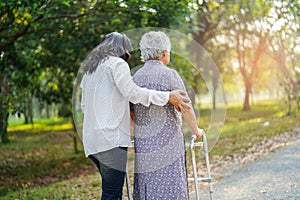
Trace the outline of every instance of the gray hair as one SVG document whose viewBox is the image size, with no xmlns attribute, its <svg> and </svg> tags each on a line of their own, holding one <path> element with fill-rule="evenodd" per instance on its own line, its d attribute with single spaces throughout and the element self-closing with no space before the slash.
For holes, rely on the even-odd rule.
<svg viewBox="0 0 300 200">
<path fill-rule="evenodd" d="M 170 52 L 171 48 L 171 44 L 170 39 L 164 32 L 158 31 L 151 31 L 146 33 L 142 36 L 142 37 L 139 44 L 140 46 L 141 54 L 144 61 L 160 58 L 163 56 L 164 51 L 166 51 Z"/>
<path fill-rule="evenodd" d="M 106 35 L 98 46 L 93 49 L 89 54 L 85 60 L 82 65 L 83 67 L 83 71 L 86 73 L 93 73 L 101 63 L 102 63 L 109 58 L 107 57 L 110 56 L 120 57 L 127 61 L 126 56 L 128 52 L 130 52 L 131 48 L 131 44 L 129 39 L 125 34 L 121 34 L 116 32 L 112 32 L 112 33 Z"/>
</svg>

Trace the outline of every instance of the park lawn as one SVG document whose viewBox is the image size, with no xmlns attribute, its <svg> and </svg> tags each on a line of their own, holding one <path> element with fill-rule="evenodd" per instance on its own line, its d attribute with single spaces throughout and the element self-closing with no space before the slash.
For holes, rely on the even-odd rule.
<svg viewBox="0 0 300 200">
<path fill-rule="evenodd" d="M 49 126 L 60 126 L 64 127 L 64 123 L 57 122 L 47 125 L 47 130 L 40 129 L 22 131 L 16 131 L 18 125 L 13 126 L 14 130 L 10 134 L 11 143 L 0 146 L 0 170 L 1 174 L 0 199 L 95 199 L 100 193 L 100 178 L 95 168 L 88 159 L 85 158 L 82 151 L 82 146 L 80 145 L 80 153 L 75 155 L 73 145 L 73 134 L 71 130 L 64 130 L 49 131 Z M 300 112 L 287 116 L 285 113 L 284 103 L 268 101 L 253 104 L 251 111 L 242 112 L 240 106 L 232 105 L 227 107 L 225 124 L 218 141 L 211 152 L 211 157 L 218 156 L 230 156 L 243 149 L 249 148 L 254 144 L 261 141 L 265 138 L 270 138 L 276 135 L 281 134 L 292 129 L 299 124 Z M 201 112 L 200 124 L 204 124 L 209 123 L 210 117 L 210 112 L 208 108 Z M 267 120 L 271 124 L 268 126 L 262 126 Z"/>
<path fill-rule="evenodd" d="M 27 191 L 23 189 L 45 186 L 59 181 L 68 179 L 92 172 L 94 167 L 85 157 L 83 153 L 81 142 L 79 140 L 78 143 L 79 153 L 75 154 L 74 149 L 72 125 L 64 119 L 52 119 L 50 120 L 37 120 L 36 124 L 34 124 L 35 129 L 30 129 L 31 125 L 24 125 L 16 123 L 9 127 L 9 135 L 10 143 L 6 144 L 0 145 L 0 170 L 1 174 L 0 179 L 0 199 L 8 194 L 17 191 Z M 18 197 L 10 197 L 10 194 L 6 199 L 25 199 Z M 23 131 L 20 130 L 21 127 L 25 127 Z"/>
<path fill-rule="evenodd" d="M 8 194 L 2 198 L 4 199 L 11 199 L 34 200 L 47 199 L 51 200 L 72 199 L 99 199 L 101 192 L 100 186 L 101 184 L 99 173 L 95 174 L 81 176 L 74 178 L 67 179 L 59 182 L 54 183 L 48 186 L 43 187 L 41 186 L 24 189 L 20 191 Z"/>
<path fill-rule="evenodd" d="M 218 155 L 227 156 L 231 156 L 242 149 L 246 150 L 254 145 L 254 144 L 259 142 L 266 138 L 271 138 L 282 133 L 293 130 L 296 126 L 300 124 L 300 112 L 290 115 L 286 115 L 286 110 L 285 106 L 283 102 L 268 101 L 264 101 L 252 106 L 251 110 L 246 112 L 241 112 L 241 107 L 237 106 L 229 106 L 227 109 L 226 121 L 219 139 L 213 150 L 211 152 L 211 156 Z M 265 121 L 269 123 L 269 126 L 264 126 Z"/>
</svg>

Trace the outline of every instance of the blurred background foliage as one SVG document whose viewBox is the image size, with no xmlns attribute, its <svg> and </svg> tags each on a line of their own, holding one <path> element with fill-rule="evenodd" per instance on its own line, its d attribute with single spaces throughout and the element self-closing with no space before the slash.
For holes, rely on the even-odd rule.
<svg viewBox="0 0 300 200">
<path fill-rule="evenodd" d="M 185 82 L 193 100 L 196 95 L 200 96 L 200 107 L 195 108 L 197 112 L 201 112 L 200 125 L 209 124 L 211 109 L 219 108 L 216 92 L 224 87 L 228 109 L 225 126 L 213 154 L 220 155 L 230 155 L 241 149 L 247 149 L 258 141 L 283 133 L 299 124 L 300 102 L 300 0 L 183 0 L 177 1 L 155 0 L 31 0 L 1 0 L 0 5 L 0 134 L 1 138 L 0 171 L 0 196 L 19 190 L 24 192 L 20 197 L 18 193 L 9 198 L 29 199 L 34 196 L 38 199 L 46 197 L 50 199 L 72 198 L 73 195 L 85 198 L 90 186 L 97 189 L 100 182 L 91 183 L 88 177 L 75 186 L 70 180 L 70 191 L 58 191 L 54 188 L 40 190 L 39 187 L 77 176 L 89 174 L 95 171 L 88 159 L 83 159 L 83 155 L 74 154 L 74 150 L 82 153 L 82 146 L 77 146 L 77 137 L 73 132 L 74 126 L 72 118 L 72 91 L 75 78 L 82 62 L 90 51 L 99 44 L 104 35 L 113 31 L 121 32 L 135 28 L 156 27 L 171 29 L 181 32 L 199 43 L 213 60 L 219 70 L 208 70 L 201 62 L 206 56 L 197 52 L 192 45 L 188 46 L 194 53 L 198 70 L 186 60 L 175 53 L 171 51 L 171 62 L 169 66 L 177 70 Z M 141 63 L 139 50 L 135 50 L 129 63 L 132 68 Z M 35 195 L 24 189 L 37 186 Z M 207 84 L 211 84 L 212 94 L 207 94 Z M 266 121 L 272 125 L 262 128 L 261 124 Z M 207 76 L 210 81 L 205 84 L 202 75 Z M 68 188 L 64 182 L 58 188 Z M 83 181 L 90 185 L 81 187 Z M 54 191 L 63 193 L 56 197 Z"/>
<path fill-rule="evenodd" d="M 300 97 L 299 93 L 300 77 L 300 70 L 299 59 L 300 55 L 299 8 L 299 1 L 295 0 L 280 1 L 274 0 L 227 0 L 170 1 L 164 0 L 104 0 L 100 1 L 44 0 L 40 1 L 18 0 L 2 0 L 0 4 L 0 82 L 1 89 L 0 98 L 0 128 L 1 142 L 5 143 L 9 141 L 7 130 L 9 116 L 24 116 L 25 123 L 33 123 L 33 117 L 44 117 L 59 116 L 71 119 L 71 102 L 73 83 L 81 63 L 92 48 L 96 46 L 104 35 L 113 31 L 121 32 L 130 29 L 145 27 L 158 27 L 174 29 L 188 35 L 200 44 L 214 60 L 222 77 L 226 94 L 227 103 L 236 102 L 243 103 L 243 110 L 251 110 L 251 102 L 258 98 L 282 99 L 286 102 L 287 114 L 299 111 Z M 200 73 L 187 63 L 174 54 L 171 64 L 190 85 L 196 93 L 200 93 L 206 89 Z M 218 89 L 220 81 L 214 72 L 205 74 L 211 77 L 214 91 Z M 141 61 L 137 51 L 130 62 L 131 66 Z M 195 55 L 200 62 L 203 55 Z M 213 109 L 216 106 L 214 100 Z"/>
</svg>

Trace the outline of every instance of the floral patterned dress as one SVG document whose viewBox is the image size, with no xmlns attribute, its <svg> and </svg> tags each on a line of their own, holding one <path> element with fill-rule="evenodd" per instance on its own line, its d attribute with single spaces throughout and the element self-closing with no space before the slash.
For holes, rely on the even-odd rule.
<svg viewBox="0 0 300 200">
<path fill-rule="evenodd" d="M 161 107 L 154 105 L 147 107 L 140 104 L 136 104 L 130 106 L 134 113 L 135 119 L 134 135 L 135 145 L 135 164 L 134 187 L 134 200 L 183 200 L 188 199 L 187 178 L 186 174 L 185 153 L 184 138 L 181 130 L 182 122 L 180 113 L 176 111 L 175 107 L 170 104 Z M 146 62 L 144 66 L 136 72 L 133 79 L 139 86 L 160 91 L 185 90 L 184 84 L 176 71 L 165 66 L 161 61 L 151 60 Z"/>
</svg>

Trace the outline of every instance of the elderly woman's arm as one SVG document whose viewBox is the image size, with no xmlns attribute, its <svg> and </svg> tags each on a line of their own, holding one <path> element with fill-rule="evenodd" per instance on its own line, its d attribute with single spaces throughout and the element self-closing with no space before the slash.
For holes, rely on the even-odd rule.
<svg viewBox="0 0 300 200">
<path fill-rule="evenodd" d="M 191 128 L 193 133 L 197 136 L 197 140 L 198 139 L 202 136 L 203 130 L 198 128 L 197 121 L 197 119 L 192 105 L 190 104 L 192 103 L 188 103 L 185 107 L 180 110 L 182 114 L 183 117 Z M 178 74 L 175 70 L 172 70 L 173 74 L 172 81 L 171 80 L 172 89 L 182 90 L 186 91 L 184 84 L 182 80 Z"/>
<path fill-rule="evenodd" d="M 189 108 L 187 109 L 182 109 L 181 112 L 183 117 L 191 128 L 193 133 L 197 136 L 197 140 L 198 139 L 202 136 L 202 132 L 203 130 L 198 128 L 197 121 L 197 119 L 193 108 L 191 104 L 188 104 Z"/>
</svg>

